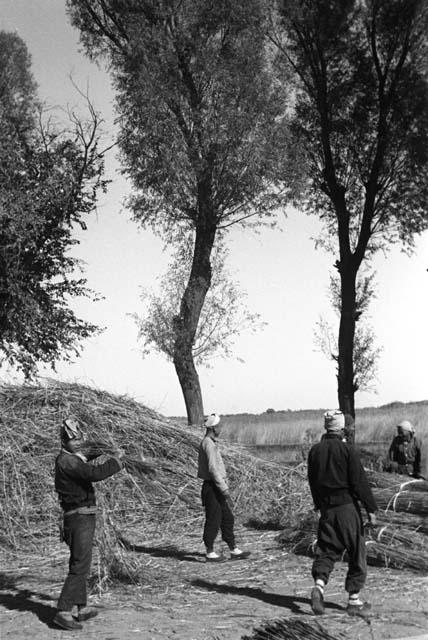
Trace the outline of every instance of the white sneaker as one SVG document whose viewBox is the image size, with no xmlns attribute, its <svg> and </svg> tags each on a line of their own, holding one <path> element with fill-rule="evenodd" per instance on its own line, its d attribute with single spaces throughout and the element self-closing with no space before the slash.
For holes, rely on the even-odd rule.
<svg viewBox="0 0 428 640">
<path fill-rule="evenodd" d="M 233 548 L 235 549 L 230 550 L 230 559 L 232 560 L 245 559 L 249 557 L 251 552 L 247 551 L 243 551 L 237 547 Z"/>
<path fill-rule="evenodd" d="M 218 554 L 214 551 L 206 553 L 206 561 L 209 562 L 220 562 L 224 561 L 224 557 L 223 556 Z"/>
</svg>

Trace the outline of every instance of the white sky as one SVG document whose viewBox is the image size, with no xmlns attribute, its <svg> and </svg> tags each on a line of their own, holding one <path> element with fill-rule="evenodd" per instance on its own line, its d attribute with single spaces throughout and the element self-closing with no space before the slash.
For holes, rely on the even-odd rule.
<svg viewBox="0 0 428 640">
<path fill-rule="evenodd" d="M 337 405 L 335 366 L 314 350 L 313 334 L 319 315 L 331 316 L 327 295 L 329 276 L 335 257 L 315 249 L 313 240 L 319 229 L 318 221 L 294 210 L 287 218 L 280 217 L 278 230 L 263 230 L 258 235 L 235 228 L 230 235 L 230 268 L 248 295 L 247 304 L 252 311 L 260 313 L 268 326 L 256 334 L 244 333 L 235 340 L 235 353 L 245 361 L 215 359 L 210 368 L 199 370 L 206 411 L 260 413 L 267 409 L 299 409 L 332 407 Z M 100 199 L 97 215 L 88 221 L 88 230 L 82 234 L 78 254 L 86 263 L 85 272 L 89 286 L 105 296 L 104 302 L 94 303 L 84 300 L 75 305 L 80 316 L 107 328 L 103 334 L 86 342 L 82 357 L 71 365 L 59 365 L 56 377 L 131 396 L 166 415 L 185 415 L 184 404 L 173 364 L 156 355 L 142 358 L 137 341 L 137 328 L 129 314 L 141 311 L 139 288 L 155 286 L 157 277 L 164 273 L 168 261 L 159 239 L 137 227 L 123 211 L 122 201 L 129 188 L 118 172 L 118 164 L 112 151 L 107 160 L 108 177 L 114 180 L 107 194 Z M 428 294 L 428 236 L 427 232 L 417 240 L 417 252 L 409 259 L 396 248 L 385 258 L 377 257 L 377 296 L 370 308 L 371 320 L 379 346 L 383 347 L 379 370 L 377 394 L 357 393 L 356 402 L 359 407 L 391 402 L 427 399 Z M 88 86 L 91 99 L 106 121 L 106 132 L 113 131 L 113 95 L 107 74 L 88 61 L 79 51 L 78 34 L 68 23 L 63 0 L 0 0 L 0 29 L 17 32 L 25 41 L 33 59 L 33 71 L 39 86 L 40 97 L 50 105 L 77 106 L 82 102 L 68 76 L 84 90 Z"/>
</svg>

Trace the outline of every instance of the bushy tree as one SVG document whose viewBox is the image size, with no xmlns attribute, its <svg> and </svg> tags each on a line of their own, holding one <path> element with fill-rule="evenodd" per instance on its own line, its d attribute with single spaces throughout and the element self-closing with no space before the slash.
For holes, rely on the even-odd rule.
<svg viewBox="0 0 428 640">
<path fill-rule="evenodd" d="M 213 357 L 232 357 L 234 339 L 245 330 L 255 331 L 262 326 L 260 315 L 249 311 L 244 302 L 245 294 L 241 291 L 239 286 L 232 278 L 226 267 L 227 251 L 223 245 L 217 244 L 212 253 L 212 276 L 211 285 L 204 302 L 192 348 L 192 354 L 196 366 L 210 367 Z M 158 292 L 144 291 L 142 297 L 145 307 L 145 313 L 141 316 L 134 314 L 139 330 L 139 337 L 143 344 L 143 353 L 148 353 L 153 349 L 163 354 L 172 361 L 174 357 L 174 319 L 180 310 L 180 303 L 188 281 L 192 262 L 193 245 L 189 242 L 180 245 L 170 264 L 166 273 L 161 279 Z"/>
<path fill-rule="evenodd" d="M 15 34 L 0 32 L 0 351 L 3 361 L 14 365 L 28 376 L 35 374 L 38 362 L 53 364 L 60 358 L 68 359 L 79 351 L 80 341 L 95 331 L 97 327 L 76 317 L 69 305 L 71 297 L 83 295 L 93 296 L 86 286 L 85 279 L 73 276 L 79 263 L 68 252 L 76 241 L 73 236 L 73 224 L 84 225 L 83 218 L 94 209 L 97 190 L 106 186 L 102 179 L 103 163 L 97 148 L 99 120 L 92 108 L 90 121 L 84 123 L 71 113 L 72 122 L 70 130 L 60 130 L 43 117 L 43 108 L 37 96 L 37 90 L 31 71 L 31 60 L 24 42 Z"/>
<path fill-rule="evenodd" d="M 357 306 L 357 274 L 364 261 L 369 261 L 376 251 L 397 242 L 407 249 L 413 246 L 414 236 L 428 227 L 428 118 L 427 51 L 428 4 L 423 0 L 278 0 L 279 19 L 272 20 L 271 39 L 277 48 L 279 65 L 285 67 L 287 76 L 292 70 L 296 83 L 294 131 L 296 138 L 304 147 L 310 178 L 303 206 L 307 212 L 316 214 L 324 221 L 326 232 L 321 241 L 337 255 L 336 265 L 340 278 L 340 322 L 338 338 L 338 394 L 340 407 L 346 413 L 354 414 L 355 373 L 354 350 L 356 323 L 360 316 Z"/>
<path fill-rule="evenodd" d="M 192 233 L 194 240 L 191 270 L 174 322 L 174 365 L 183 392 L 189 423 L 201 423 L 204 414 L 201 390 L 193 358 L 194 341 L 205 299 L 211 284 L 211 254 L 218 230 L 225 230 L 231 225 L 257 223 L 282 203 L 286 194 L 288 133 L 284 125 L 287 105 L 285 88 L 273 80 L 271 51 L 266 46 L 264 28 L 268 13 L 266 0 L 71 0 L 67 1 L 72 23 L 80 29 L 83 44 L 91 57 L 106 59 L 114 79 L 121 132 L 120 141 L 124 171 L 131 177 L 136 191 L 130 203 L 135 218 L 144 226 L 150 226 L 170 243 L 183 233 Z"/>
<path fill-rule="evenodd" d="M 376 386 L 378 363 L 382 349 L 376 346 L 376 338 L 373 328 L 367 321 L 365 317 L 370 302 L 375 296 L 373 280 L 375 276 L 374 272 L 359 273 L 357 283 L 356 312 L 358 318 L 364 314 L 364 320 L 357 323 L 354 338 L 353 371 L 353 391 L 374 391 Z M 316 346 L 326 357 L 334 362 L 337 366 L 339 361 L 337 332 L 337 328 L 332 326 L 325 318 L 320 317 L 317 323 L 314 337 Z M 335 276 L 330 277 L 330 299 L 335 313 L 340 321 L 341 299 L 340 280 Z"/>
</svg>

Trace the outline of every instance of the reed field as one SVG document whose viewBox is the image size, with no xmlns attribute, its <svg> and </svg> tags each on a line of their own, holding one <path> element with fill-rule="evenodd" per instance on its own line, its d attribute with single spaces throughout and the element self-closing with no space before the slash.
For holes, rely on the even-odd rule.
<svg viewBox="0 0 428 640">
<path fill-rule="evenodd" d="M 248 445 L 285 445 L 297 444 L 318 439 L 319 435 L 323 433 L 323 413 L 328 409 L 294 411 L 288 410 L 281 410 L 259 414 L 247 414 L 223 415 L 225 425 L 224 436 L 230 442 Z M 361 444 L 373 442 L 389 443 L 396 434 L 396 425 L 404 419 L 409 420 L 415 427 L 418 436 L 423 442 L 428 443 L 428 401 L 406 403 L 396 402 L 381 406 L 357 409 L 356 414 L 356 441 Z"/>
</svg>

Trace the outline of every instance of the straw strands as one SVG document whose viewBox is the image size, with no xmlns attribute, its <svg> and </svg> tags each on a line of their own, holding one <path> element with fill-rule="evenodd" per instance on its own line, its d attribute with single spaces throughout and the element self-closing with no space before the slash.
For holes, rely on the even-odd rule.
<svg viewBox="0 0 428 640">
<path fill-rule="evenodd" d="M 333 636 L 329 633 L 318 623 L 309 623 L 304 621 L 299 618 L 285 618 L 267 622 L 261 627 L 256 629 L 251 636 L 246 635 L 242 636 L 241 640 L 338 640 L 345 637 L 341 634 Z"/>
<path fill-rule="evenodd" d="M 381 473 L 368 470 L 367 474 L 379 508 L 387 511 L 406 512 L 423 516 L 428 516 L 428 482 L 421 479 L 412 479 L 408 477 L 391 473 Z"/>
<path fill-rule="evenodd" d="M 125 453 L 125 470 L 97 485 L 97 500 L 99 509 L 97 541 L 103 576 L 136 578 L 138 568 L 122 544 L 123 539 L 134 541 L 156 537 L 160 539 L 202 526 L 203 515 L 200 498 L 201 481 L 196 478 L 198 449 L 204 430 L 183 428 L 131 399 L 110 394 L 77 384 L 52 383 L 45 386 L 0 386 L 0 545 L 13 551 L 34 549 L 35 553 L 42 554 L 56 542 L 61 515 L 55 491 L 53 474 L 55 458 L 59 451 L 59 429 L 64 418 L 72 414 L 79 420 L 88 438 L 105 452 L 122 448 Z M 236 514 L 263 520 L 271 518 L 272 514 L 305 511 L 307 504 L 301 495 L 303 471 L 267 463 L 224 441 L 222 451 L 229 474 Z"/>
</svg>

